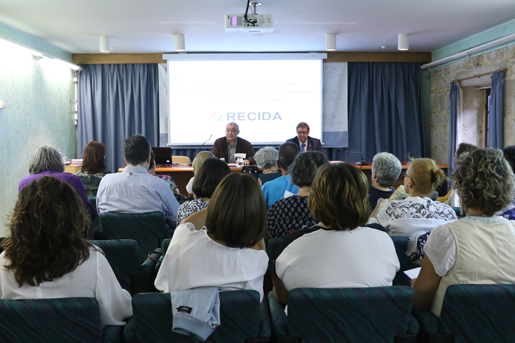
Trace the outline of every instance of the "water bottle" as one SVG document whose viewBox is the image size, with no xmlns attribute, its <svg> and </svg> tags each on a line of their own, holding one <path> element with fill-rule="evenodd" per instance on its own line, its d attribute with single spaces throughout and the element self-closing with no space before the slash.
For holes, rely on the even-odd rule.
<svg viewBox="0 0 515 343">
<path fill-rule="evenodd" d="M 68 163 L 68 159 L 67 158 L 64 154 L 61 149 L 58 149 L 58 151 L 61 157 L 63 164 L 67 164 Z"/>
</svg>

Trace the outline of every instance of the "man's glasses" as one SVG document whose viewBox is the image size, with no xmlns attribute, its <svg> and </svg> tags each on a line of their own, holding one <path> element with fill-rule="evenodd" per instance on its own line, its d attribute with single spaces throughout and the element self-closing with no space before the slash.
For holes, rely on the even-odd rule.
<svg viewBox="0 0 515 343">
<path fill-rule="evenodd" d="M 306 131 L 298 131 L 296 132 L 300 135 L 307 135 L 310 133 Z"/>
</svg>

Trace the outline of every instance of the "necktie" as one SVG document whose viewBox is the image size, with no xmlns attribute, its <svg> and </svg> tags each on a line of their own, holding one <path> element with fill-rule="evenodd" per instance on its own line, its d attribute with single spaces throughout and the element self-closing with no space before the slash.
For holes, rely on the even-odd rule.
<svg viewBox="0 0 515 343">
<path fill-rule="evenodd" d="M 306 144 L 304 143 L 302 143 L 301 148 L 301 152 L 305 152 L 306 150 Z"/>
</svg>

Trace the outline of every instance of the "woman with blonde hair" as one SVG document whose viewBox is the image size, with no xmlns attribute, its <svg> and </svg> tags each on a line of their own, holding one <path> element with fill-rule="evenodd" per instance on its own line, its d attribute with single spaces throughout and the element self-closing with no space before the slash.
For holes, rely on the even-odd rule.
<svg viewBox="0 0 515 343">
<path fill-rule="evenodd" d="M 193 189 L 193 184 L 195 175 L 197 174 L 200 169 L 200 168 L 205 161 L 209 158 L 214 158 L 215 156 L 209 151 L 202 151 L 197 154 L 192 163 L 192 165 L 194 176 L 191 178 L 186 186 L 186 191 L 187 189 L 188 194 L 194 194 Z"/>
<path fill-rule="evenodd" d="M 82 297 L 92 297 L 98 300 L 102 325 L 125 325 L 123 320 L 132 316 L 131 297 L 129 293 L 122 289 L 104 255 L 87 240 L 81 237 L 81 232 L 87 228 L 90 222 L 89 217 L 78 194 L 68 183 L 51 176 L 43 176 L 32 181 L 22 188 L 9 223 L 10 235 L 2 244 L 4 250 L 0 255 L 0 299 L 28 299 Z"/>
<path fill-rule="evenodd" d="M 377 223 L 385 227 L 388 233 L 393 236 L 410 236 L 427 232 L 438 226 L 458 219 L 456 213 L 450 206 L 430 199 L 429 197 L 434 191 L 445 179 L 445 174 L 436 164 L 434 160 L 426 158 L 417 158 L 410 161 L 408 169 L 404 174 L 404 187 L 409 197 L 403 200 L 396 200 L 389 202 L 385 199 L 380 199 L 368 222 L 369 224 L 373 223 Z"/>
<path fill-rule="evenodd" d="M 453 174 L 454 183 L 467 216 L 459 220 L 439 226 L 431 232 L 424 247 L 425 255 L 420 274 L 415 284 L 414 309 L 426 309 L 430 307 L 433 313 L 439 317 L 446 289 L 452 284 L 515 284 L 515 222 L 494 214 L 511 202 L 515 196 L 515 177 L 511 168 L 503 156 L 503 151 L 496 149 L 487 148 L 476 150 L 458 157 Z"/>
<path fill-rule="evenodd" d="M 298 231 L 286 237 L 275 252 L 272 274 L 274 286 L 274 294 L 281 303 L 287 303 L 289 291 L 295 288 L 330 288 L 353 287 L 373 287 L 390 286 L 400 266 L 391 238 L 384 232 L 364 226 L 369 214 L 367 178 L 362 171 L 348 164 L 340 163 L 336 164 L 325 164 L 318 169 L 308 201 L 308 208 L 319 223 L 311 228 Z"/>
</svg>

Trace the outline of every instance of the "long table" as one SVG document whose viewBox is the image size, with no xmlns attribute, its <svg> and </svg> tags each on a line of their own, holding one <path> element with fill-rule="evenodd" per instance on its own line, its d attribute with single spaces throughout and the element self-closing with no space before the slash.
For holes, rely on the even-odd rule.
<svg viewBox="0 0 515 343">
<path fill-rule="evenodd" d="M 174 179 L 182 194 L 187 195 L 186 186 L 190 178 L 193 177 L 193 169 L 191 166 L 183 165 L 176 166 L 156 167 L 156 173 L 170 175 Z M 356 165 L 356 163 L 348 163 L 362 170 L 367 177 L 369 184 L 371 184 L 371 163 L 367 165 Z M 447 192 L 447 182 L 445 182 L 437 189 L 440 195 L 445 195 Z M 394 186 L 396 188 L 403 183 L 403 176 L 401 174 Z M 442 164 L 437 166 L 447 173 L 450 165 Z M 231 171 L 236 172 L 241 172 L 242 167 L 231 167 Z M 401 162 L 403 170 L 404 172 L 408 167 L 407 162 Z M 330 163 L 343 163 L 340 161 L 333 161 Z M 121 167 L 120 171 L 124 169 Z"/>
</svg>

